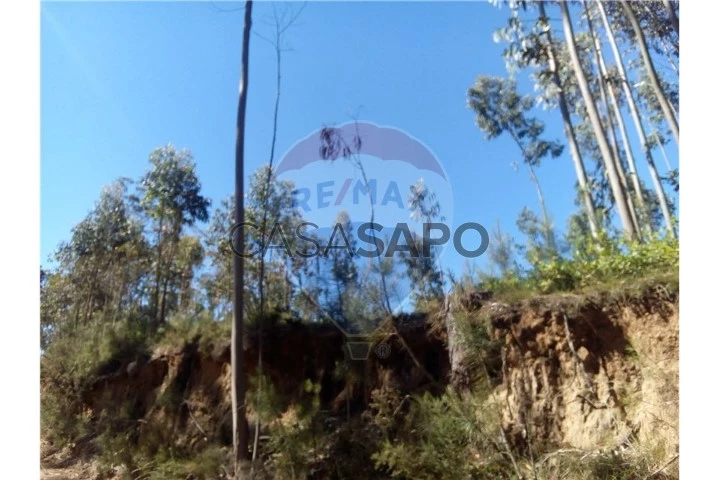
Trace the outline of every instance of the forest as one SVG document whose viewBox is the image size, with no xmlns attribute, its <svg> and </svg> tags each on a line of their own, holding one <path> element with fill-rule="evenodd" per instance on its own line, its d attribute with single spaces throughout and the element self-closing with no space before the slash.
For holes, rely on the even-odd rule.
<svg viewBox="0 0 719 480">
<path fill-rule="evenodd" d="M 275 22 L 276 84 L 271 152 L 265 165 L 244 177 L 244 132 L 247 98 L 254 94 L 246 76 L 252 54 L 252 1 L 241 10 L 244 22 L 235 163 L 236 190 L 216 206 L 204 192 L 193 152 L 166 142 L 150 152 L 144 175 L 120 178 L 103 188 L 94 205 L 40 271 L 41 417 L 44 465 L 84 465 L 83 476 L 42 478 L 205 479 L 232 478 L 663 479 L 678 478 L 676 429 L 659 435 L 633 396 L 655 388 L 662 401 L 678 403 L 672 366 L 659 381 L 648 372 L 655 346 L 675 337 L 678 291 L 679 1 L 494 1 L 484 7 L 500 10 L 507 21 L 486 38 L 502 46 L 505 76 L 478 74 L 464 94 L 478 134 L 488 141 L 509 140 L 527 182 L 506 188 L 531 188 L 538 201 L 516 213 L 517 237 L 496 226 L 490 230 L 485 266 L 459 270 L 443 267 L 435 247 L 423 245 L 422 232 L 411 232 L 418 256 L 404 252 L 364 260 L 351 253 L 358 245 L 356 226 L 345 211 L 335 219 L 351 249 L 327 248 L 321 256 L 286 255 L 282 249 L 266 249 L 278 230 L 293 232 L 307 220 L 298 204 L 295 184 L 276 175 L 275 143 L 281 98 L 281 39 L 303 14 L 300 4 L 277 4 Z M 582 441 L 567 440 L 573 427 L 554 425 L 552 418 L 573 415 L 569 403 L 560 407 L 536 386 L 543 374 L 551 386 L 581 384 L 582 418 L 611 414 L 586 431 L 605 428 L 631 441 L 577 435 Z M 362 138 L 343 139 L 334 127 L 324 127 L 318 151 L 326 162 L 349 161 L 361 166 Z M 444 211 L 432 191 L 419 182 L 402 194 L 416 221 L 439 222 Z M 571 190 L 574 202 L 566 225 L 557 225 L 546 201 L 547 189 Z M 358 361 L 346 353 L 347 333 L 366 332 L 372 349 L 367 361 Z M 572 182 L 543 184 L 538 173 L 548 161 L 571 173 Z M 556 366 L 528 367 L 517 358 L 532 358 L 557 356 Z M 548 119 L 562 126 L 562 138 L 547 135 Z M 290 234 L 282 240 L 294 252 L 301 240 Z M 539 330 L 555 340 L 544 354 Z M 663 424 L 677 423 L 672 410 L 664 409 Z M 676 365 L 677 347 L 670 342 L 665 352 Z M 656 336 L 650 323 L 668 325 Z M 263 252 L 245 259 L 236 251 Z M 236 228 L 243 221 L 258 228 Z"/>
</svg>

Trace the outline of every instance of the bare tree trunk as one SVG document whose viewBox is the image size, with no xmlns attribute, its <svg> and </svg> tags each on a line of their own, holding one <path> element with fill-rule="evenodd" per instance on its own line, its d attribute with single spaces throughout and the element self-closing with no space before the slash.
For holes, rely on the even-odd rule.
<svg viewBox="0 0 719 480">
<path fill-rule="evenodd" d="M 664 5 L 673 28 L 679 36 L 679 21 L 675 11 L 672 4 L 670 0 L 663 0 Z"/>
<path fill-rule="evenodd" d="M 577 48 L 570 16 L 566 2 L 559 2 L 562 14 L 563 26 L 570 56 L 579 87 L 581 91 L 603 160 L 609 177 L 610 184 L 616 203 L 625 234 L 632 239 L 636 237 L 636 233 L 624 192 L 617 173 L 612 154 L 603 129 L 596 105 L 592 97 L 590 89 L 578 55 Z"/>
<path fill-rule="evenodd" d="M 117 321 L 120 314 L 122 305 L 122 301 L 126 290 L 127 280 L 127 274 L 125 269 L 123 267 L 122 274 L 122 280 L 121 282 L 117 300 L 115 309 L 113 313 L 113 326 Z"/>
<path fill-rule="evenodd" d="M 247 381 L 244 366 L 243 331 L 244 283 L 243 258 L 235 254 L 233 261 L 234 278 L 233 301 L 233 317 L 231 347 L 232 384 L 231 389 L 232 403 L 233 457 L 235 461 L 235 479 L 246 478 L 246 465 L 248 458 L 248 429 L 246 417 L 246 398 Z M 240 226 L 238 230 L 238 252 L 244 253 L 244 175 L 244 153 L 249 57 L 249 46 L 252 18 L 252 0 L 246 0 L 245 8 L 241 62 L 241 75 L 239 89 L 239 97 L 236 127 L 235 174 L 235 224 Z"/>
<path fill-rule="evenodd" d="M 612 108 L 609 101 L 607 91 L 606 69 L 601 54 L 601 47 L 595 34 L 590 10 L 586 1 L 582 1 L 588 25 L 589 34 L 593 41 L 594 60 L 598 71 L 598 83 L 600 91 L 601 102 L 604 106 L 606 115 L 606 127 L 609 133 L 609 140 L 613 155 L 616 168 L 619 175 L 620 181 L 626 196 L 627 203 L 637 236 L 641 239 L 641 229 L 634 201 L 629 189 L 621 157 L 612 114 Z M 631 150 L 625 151 L 627 157 L 631 157 Z M 641 196 L 641 190 L 636 190 L 638 191 Z"/>
<path fill-rule="evenodd" d="M 599 37 L 595 32 L 591 18 L 588 3 L 585 2 L 585 9 L 588 20 L 588 27 L 594 42 L 594 48 L 603 82 L 606 87 L 611 105 L 611 110 L 618 126 L 627 162 L 629 173 L 634 191 L 634 198 L 645 219 L 648 219 L 648 212 L 636 168 L 636 163 L 620 108 L 618 100 L 613 87 L 608 81 L 609 75 L 604 58 L 601 42 Z M 608 118 L 611 114 L 609 105 L 607 105 L 608 113 Z M 647 224 L 651 232 L 651 221 Z M 640 222 L 637 222 L 637 226 L 640 227 Z"/>
<path fill-rule="evenodd" d="M 165 320 L 166 313 L 166 299 L 169 281 L 169 277 L 166 276 L 163 281 L 163 284 L 161 298 L 161 305 L 160 310 L 159 321 L 160 325 L 164 324 Z"/>
<path fill-rule="evenodd" d="M 597 223 L 595 207 L 591 192 L 589 188 L 586 172 L 576 138 L 564 90 L 562 87 L 557 64 L 550 29 L 547 33 L 548 46 L 547 49 L 550 70 L 552 74 L 552 80 L 558 92 L 558 101 L 565 132 L 569 146 L 578 181 L 579 187 L 583 197 L 589 223 L 590 231 L 594 239 L 598 238 L 599 228 Z M 547 19 L 545 11 L 544 2 L 540 0 L 539 5 L 540 16 L 546 20 Z"/>
<path fill-rule="evenodd" d="M 537 192 L 543 217 L 545 241 L 553 253 L 557 254 L 556 240 L 555 242 L 554 234 L 544 197 L 539 180 L 531 164 L 527 163 L 530 174 L 530 178 L 535 185 Z"/>
<path fill-rule="evenodd" d="M 653 88 L 665 118 L 671 129 L 677 143 L 679 145 L 679 127 L 671 106 L 668 101 L 661 86 L 645 40 L 644 34 L 630 5 L 626 0 L 621 0 L 621 4 L 625 13 L 633 28 L 641 55 L 651 84 Z"/>
<path fill-rule="evenodd" d="M 533 167 L 529 162 L 525 162 L 528 168 L 530 175 L 530 179 L 534 184 L 537 191 L 539 201 L 543 219 L 543 227 L 545 240 L 548 247 L 555 253 L 557 252 L 556 244 L 550 219 L 546 205 L 542 189 Z M 510 134 L 517 144 L 522 152 L 522 156 L 526 159 L 527 155 L 518 136 L 514 131 L 510 129 Z"/>
<path fill-rule="evenodd" d="M 631 147 L 631 145 L 625 123 L 621 112 L 616 94 L 613 86 L 609 83 L 608 89 L 613 109 L 614 118 L 616 119 L 625 153 L 632 184 L 634 191 L 634 197 L 643 215 L 647 218 L 648 212 L 644 198 L 643 191 L 637 172 L 635 159 Z M 647 224 L 650 231 L 652 230 L 651 222 Z"/>
<path fill-rule="evenodd" d="M 667 170 L 667 171 L 671 171 L 672 167 L 663 144 L 657 134 L 654 130 L 653 135 L 656 143 L 659 148 L 666 166 Z"/>
<path fill-rule="evenodd" d="M 264 245 L 267 227 L 267 219 L 269 207 L 269 199 L 273 173 L 273 167 L 278 127 L 278 118 L 281 90 L 281 45 L 280 45 L 282 29 L 279 18 L 275 15 L 275 32 L 276 76 L 276 92 L 273 116 L 273 126 L 268 169 L 264 192 L 263 216 L 261 229 L 262 249 Z M 263 364 L 263 327 L 265 319 L 265 310 L 266 302 L 264 284 L 265 284 L 266 266 L 264 254 L 260 256 L 259 277 L 260 316 L 258 326 L 258 354 L 257 375 L 258 379 L 257 390 L 257 399 L 258 411 L 255 426 L 251 461 L 254 463 L 257 458 L 258 452 L 261 423 L 259 416 L 259 410 L 262 400 Z"/>
<path fill-rule="evenodd" d="M 160 298 L 162 263 L 162 231 L 164 227 L 164 215 L 160 215 L 159 226 L 157 237 L 157 243 L 158 253 L 157 257 L 156 278 L 154 297 L 153 314 L 154 328 L 156 329 L 159 324 L 159 310 Z"/>
<path fill-rule="evenodd" d="M 617 66 L 628 107 L 637 131 L 642 149 L 643 149 L 654 188 L 658 197 L 665 221 L 667 225 L 667 230 L 672 238 L 676 238 L 666 197 L 663 186 L 659 178 L 641 119 L 624 67 L 623 60 L 618 48 L 605 8 L 601 1 L 597 1 L 599 10 Z"/>
</svg>

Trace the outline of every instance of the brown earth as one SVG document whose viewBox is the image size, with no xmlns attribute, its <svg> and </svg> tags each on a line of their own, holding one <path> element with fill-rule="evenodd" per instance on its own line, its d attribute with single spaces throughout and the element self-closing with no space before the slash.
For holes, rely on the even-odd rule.
<svg viewBox="0 0 719 480">
<path fill-rule="evenodd" d="M 670 462 L 678 453 L 678 305 L 676 295 L 654 290 L 639 298 L 562 295 L 540 297 L 510 305 L 483 298 L 468 307 L 491 324 L 491 335 L 499 347 L 499 360 L 489 368 L 495 382 L 491 400 L 499 408 L 510 442 L 519 447 L 530 444 L 545 450 L 578 449 L 584 451 L 608 451 L 638 444 Z M 114 415 L 122 404 L 136 423 L 133 440 L 147 444 L 169 442 L 190 452 L 208 442 L 231 443 L 229 344 L 215 345 L 202 349 L 197 338 L 182 347 L 162 349 L 144 357 L 108 363 L 82 397 L 89 416 Z M 344 360 L 344 337 L 335 327 L 298 324 L 279 325 L 267 333 L 264 371 L 289 401 L 301 397 L 306 379 L 321 384 L 321 408 L 332 411 L 358 413 L 366 407 L 369 392 L 381 385 L 391 385 L 406 393 L 441 392 L 465 365 L 451 365 L 445 332 L 435 332 L 420 315 L 396 320 L 397 328 L 376 336 L 389 346 L 389 356 L 371 354 L 365 364 L 367 383 L 361 390 L 348 388 L 336 375 L 336 366 Z M 58 452 L 44 451 L 42 479 L 111 479 L 113 475 L 100 471 L 91 448 L 76 444 Z M 249 344 L 244 356 L 250 376 L 255 371 L 257 354 L 254 346 Z"/>
</svg>

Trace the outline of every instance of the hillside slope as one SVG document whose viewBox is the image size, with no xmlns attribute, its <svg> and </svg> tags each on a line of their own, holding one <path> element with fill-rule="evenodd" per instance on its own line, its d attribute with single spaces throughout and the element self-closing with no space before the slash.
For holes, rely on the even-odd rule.
<svg viewBox="0 0 719 480">
<path fill-rule="evenodd" d="M 462 325 L 453 336 L 454 348 L 447 349 L 446 315 L 438 320 L 422 315 L 394 319 L 393 327 L 375 333 L 373 342 L 386 344 L 382 355 L 371 355 L 366 362 L 347 361 L 342 334 L 329 325 L 279 324 L 267 333 L 264 369 L 271 386 L 266 395 L 278 419 L 262 427 L 261 451 L 272 452 L 268 476 L 282 477 L 278 464 L 277 428 L 307 428 L 298 412 L 313 402 L 312 433 L 315 443 L 301 455 L 307 478 L 384 478 L 396 472 L 382 457 L 383 435 L 396 444 L 405 441 L 399 426 L 385 429 L 378 420 L 387 418 L 381 399 L 393 395 L 391 422 L 411 417 L 407 400 L 427 393 L 435 397 L 451 391 L 473 400 L 474 409 L 496 418 L 499 435 L 508 453 L 499 452 L 499 456 L 513 459 L 515 476 L 559 478 L 560 472 L 571 472 L 567 478 L 636 478 L 612 474 L 633 456 L 658 478 L 675 478 L 678 450 L 678 295 L 662 285 L 654 285 L 636 293 L 539 296 L 511 304 L 471 294 L 456 299 L 448 320 Z M 179 345 L 159 347 L 150 353 L 112 359 L 97 370 L 80 398 L 82 416 L 94 432 L 62 450 L 47 447 L 43 458 L 44 478 L 150 478 L 148 462 L 180 458 L 184 461 L 215 455 L 216 463 L 195 461 L 194 465 L 211 464 L 208 472 L 183 464 L 179 474 L 164 472 L 164 478 L 222 478 L 230 440 L 229 343 L 206 343 L 196 336 Z M 349 477 L 338 464 L 353 456 L 364 465 Z M 245 352 L 251 378 L 255 374 L 257 351 L 252 341 Z M 609 465 L 601 472 L 606 459 L 616 457 L 618 465 Z M 250 429 L 254 420 L 254 405 L 250 405 Z M 485 342 L 480 352 L 475 347 L 477 338 Z M 594 458 L 591 472 L 584 471 Z"/>
</svg>

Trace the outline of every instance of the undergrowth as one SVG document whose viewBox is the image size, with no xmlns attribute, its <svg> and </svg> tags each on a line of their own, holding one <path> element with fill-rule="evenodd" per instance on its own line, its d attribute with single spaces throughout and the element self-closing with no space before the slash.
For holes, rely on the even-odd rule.
<svg viewBox="0 0 719 480">
<path fill-rule="evenodd" d="M 676 478 L 674 466 L 658 471 L 658 462 L 653 453 L 636 448 L 621 453 L 571 452 L 530 457 L 527 451 L 516 451 L 507 441 L 492 388 L 501 368 L 500 345 L 492 339 L 485 319 L 458 314 L 458 326 L 464 330 L 474 356 L 469 359 L 476 374 L 472 394 L 462 394 L 449 390 L 438 396 L 409 394 L 391 389 L 373 390 L 370 403 L 362 414 L 344 418 L 321 411 L 319 403 L 320 385 L 308 381 L 299 401 L 289 404 L 267 378 L 262 378 L 263 396 L 259 403 L 251 390 L 248 394 L 249 411 L 263 421 L 261 455 L 252 472 L 255 478 L 298 479 L 302 478 L 495 479 L 518 478 L 557 478 L 627 480 L 652 475 L 656 478 Z M 97 414 L 85 410 L 81 394 L 92 380 L 112 367 L 162 348 L 176 348 L 195 340 L 202 353 L 213 355 L 230 338 L 230 321 L 218 322 L 203 312 L 175 316 L 152 337 L 132 318 L 102 327 L 81 326 L 56 337 L 42 353 L 42 435 L 53 444 L 66 444 L 88 436 L 95 437 L 104 465 L 126 464 L 127 478 L 148 480 L 171 479 L 217 479 L 227 477 L 231 463 L 228 445 L 212 442 L 191 452 L 172 450 L 172 438 L 159 434 L 156 446 L 138 445 L 134 436 L 137 420 L 132 404 L 117 405 Z M 643 295 L 649 289 L 662 290 L 671 298 L 678 290 L 678 241 L 652 238 L 644 243 L 606 241 L 569 259 L 559 257 L 525 271 L 516 269 L 501 277 L 482 276 L 463 285 L 465 289 L 491 290 L 495 296 L 505 300 L 523 299 L 540 294 L 568 292 L 622 296 Z M 175 405 L 183 401 L 170 392 L 156 400 L 159 406 Z M 260 378 L 252 378 L 251 385 L 258 385 Z M 440 311 L 439 302 L 430 309 Z M 270 326 L 281 319 L 272 317 Z M 250 336 L 256 327 L 248 325 Z"/>
</svg>

